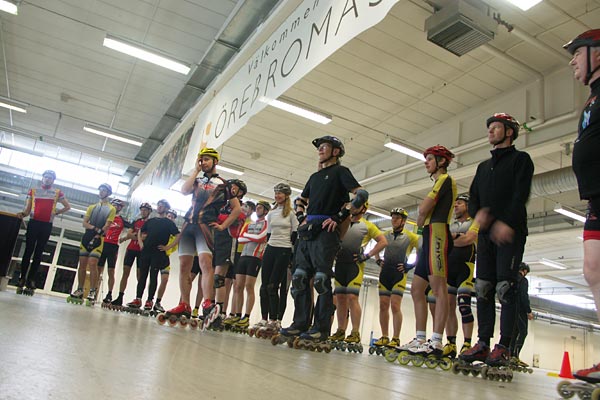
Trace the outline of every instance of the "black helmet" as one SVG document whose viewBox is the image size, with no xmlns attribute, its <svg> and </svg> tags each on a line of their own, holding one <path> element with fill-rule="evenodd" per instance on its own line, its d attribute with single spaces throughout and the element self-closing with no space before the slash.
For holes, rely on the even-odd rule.
<svg viewBox="0 0 600 400">
<path fill-rule="evenodd" d="M 393 208 L 390 212 L 390 216 L 397 215 L 399 215 L 406 219 L 408 216 L 408 215 L 407 211 L 400 207 L 395 207 L 397 208 Z"/>
<path fill-rule="evenodd" d="M 275 185 L 273 189 L 275 193 L 276 192 L 279 192 L 289 196 L 290 194 L 291 196 L 291 189 L 290 185 L 287 184 L 282 182 Z"/>
<path fill-rule="evenodd" d="M 47 170 L 42 173 L 42 177 L 49 176 L 51 176 L 54 181 L 56 179 L 56 175 L 55 171 L 51 170 Z"/>
<path fill-rule="evenodd" d="M 516 140 L 518 136 L 520 127 L 520 123 L 515 118 L 508 114 L 504 113 L 496 113 L 488 118 L 486 122 L 486 128 L 493 122 L 501 122 L 507 127 L 511 128 L 513 131 L 513 140 Z"/>
<path fill-rule="evenodd" d="M 240 189 L 240 191 L 237 196 L 239 199 L 247 194 L 247 187 L 245 183 L 241 180 L 237 179 L 229 179 L 227 182 L 229 185 L 234 184 Z"/>
<path fill-rule="evenodd" d="M 99 185 L 98 190 L 101 190 L 103 188 L 108 191 L 108 194 L 109 196 L 113 193 L 111 185 L 107 183 L 103 183 Z"/>
<path fill-rule="evenodd" d="M 527 271 L 525 272 L 530 273 L 530 268 L 528 264 L 523 262 L 522 261 L 519 267 L 519 271 Z"/>
<path fill-rule="evenodd" d="M 120 206 L 122 209 L 124 205 L 124 203 L 119 199 L 116 198 L 110 201 L 111 204 L 116 207 L 116 206 Z"/>
<path fill-rule="evenodd" d="M 165 206 L 166 206 L 167 210 L 168 209 L 172 208 L 170 207 L 170 203 L 166 199 L 162 199 L 157 202 L 157 206 L 161 205 L 161 204 Z"/>
<path fill-rule="evenodd" d="M 150 203 L 145 202 L 140 205 L 139 209 L 146 209 L 150 211 L 151 213 L 153 209 Z"/>
<path fill-rule="evenodd" d="M 460 200 L 463 201 L 468 204 L 470 199 L 470 198 L 469 194 L 465 193 L 457 196 L 456 201 Z"/>
<path fill-rule="evenodd" d="M 327 143 L 331 144 L 333 148 L 337 148 L 341 150 L 340 151 L 338 157 L 339 158 L 343 157 L 345 153 L 345 149 L 343 144 L 340 139 L 334 136 L 327 135 L 319 138 L 315 138 L 312 142 L 312 143 L 317 149 L 323 143 Z"/>
<path fill-rule="evenodd" d="M 271 204 L 268 202 L 263 200 L 259 200 L 261 201 L 258 201 L 257 205 L 261 205 L 267 212 L 271 210 Z"/>
<path fill-rule="evenodd" d="M 243 203 L 253 211 L 255 211 L 256 207 L 256 203 L 253 202 L 249 200 L 247 201 L 246 201 Z"/>
</svg>

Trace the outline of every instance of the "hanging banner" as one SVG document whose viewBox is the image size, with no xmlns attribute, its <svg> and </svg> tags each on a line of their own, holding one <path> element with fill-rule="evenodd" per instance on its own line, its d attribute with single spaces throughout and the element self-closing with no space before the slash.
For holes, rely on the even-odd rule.
<svg viewBox="0 0 600 400">
<path fill-rule="evenodd" d="M 271 36 L 211 101 L 198 117 L 182 171 L 184 173 L 192 170 L 199 150 L 204 147 L 217 148 L 241 129 L 251 117 L 266 107 L 270 101 L 277 98 L 329 56 L 357 35 L 380 22 L 398 0 L 305 0 Z"/>
</svg>

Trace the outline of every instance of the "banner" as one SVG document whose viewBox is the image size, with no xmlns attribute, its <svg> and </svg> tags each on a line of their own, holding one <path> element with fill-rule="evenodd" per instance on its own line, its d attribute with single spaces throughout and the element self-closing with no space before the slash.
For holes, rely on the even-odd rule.
<svg viewBox="0 0 600 400">
<path fill-rule="evenodd" d="M 184 174 L 193 169 L 198 151 L 204 147 L 217 148 L 241 129 L 251 117 L 266 107 L 270 101 L 278 97 L 338 49 L 362 32 L 380 22 L 398 0 L 305 0 L 269 38 L 211 101 L 198 117 L 182 171 Z"/>
</svg>

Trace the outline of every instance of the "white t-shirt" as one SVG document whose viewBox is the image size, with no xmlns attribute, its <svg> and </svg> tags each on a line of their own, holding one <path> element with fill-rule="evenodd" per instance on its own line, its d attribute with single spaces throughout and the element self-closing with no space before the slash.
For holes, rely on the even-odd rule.
<svg viewBox="0 0 600 400">
<path fill-rule="evenodd" d="M 267 214 L 268 227 L 267 232 L 271 235 L 268 241 L 268 245 L 275 247 L 292 248 L 291 237 L 292 232 L 297 231 L 298 223 L 296 216 L 292 210 L 288 216 L 284 218 L 282 214 L 284 208 L 278 205 Z"/>
</svg>

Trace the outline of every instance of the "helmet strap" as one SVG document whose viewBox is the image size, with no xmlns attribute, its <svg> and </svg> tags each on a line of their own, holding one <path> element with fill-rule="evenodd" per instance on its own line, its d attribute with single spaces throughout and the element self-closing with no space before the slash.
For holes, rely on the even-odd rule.
<svg viewBox="0 0 600 400">
<path fill-rule="evenodd" d="M 49 185 L 42 184 L 41 187 L 46 190 L 50 189 L 52 185 L 51 184 Z"/>
<path fill-rule="evenodd" d="M 600 65 L 596 66 L 597 67 L 592 70 L 591 65 L 591 47 L 587 45 L 587 70 L 586 75 L 584 81 L 584 85 L 589 85 L 591 79 L 594 73 L 600 69 Z"/>
</svg>

